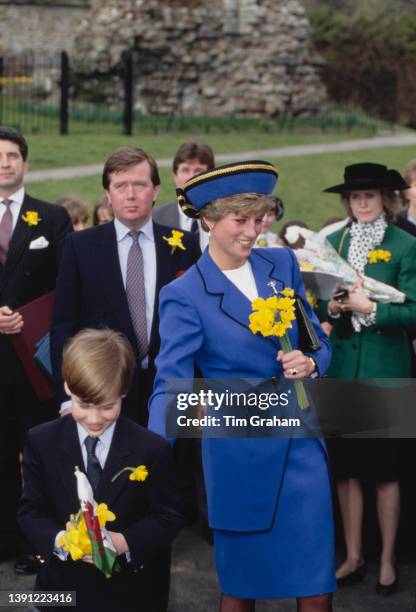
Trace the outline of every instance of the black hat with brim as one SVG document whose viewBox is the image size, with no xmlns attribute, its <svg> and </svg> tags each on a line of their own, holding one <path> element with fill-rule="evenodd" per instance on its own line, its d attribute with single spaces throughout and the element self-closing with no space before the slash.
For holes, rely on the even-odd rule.
<svg viewBox="0 0 416 612">
<path fill-rule="evenodd" d="M 335 193 L 343 193 L 357 190 L 374 189 L 385 189 L 394 191 L 408 189 L 409 187 L 399 172 L 393 169 L 388 169 L 385 165 L 372 163 L 358 163 L 346 167 L 344 173 L 344 183 L 333 186 L 323 190 L 324 192 Z"/>
</svg>

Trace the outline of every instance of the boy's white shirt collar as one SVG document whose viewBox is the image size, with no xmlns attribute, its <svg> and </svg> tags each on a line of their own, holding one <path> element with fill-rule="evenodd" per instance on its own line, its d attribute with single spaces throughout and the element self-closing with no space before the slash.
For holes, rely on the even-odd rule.
<svg viewBox="0 0 416 612">
<path fill-rule="evenodd" d="M 108 451 L 111 445 L 112 440 L 116 423 L 115 420 L 99 437 L 99 441 Z M 82 449 L 86 438 L 90 435 L 79 422 L 76 422 L 79 439 L 81 447 Z"/>
</svg>

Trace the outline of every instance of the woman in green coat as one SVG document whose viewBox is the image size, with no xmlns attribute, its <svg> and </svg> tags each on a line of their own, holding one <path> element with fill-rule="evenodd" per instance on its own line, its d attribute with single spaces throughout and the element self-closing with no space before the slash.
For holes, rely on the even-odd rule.
<svg viewBox="0 0 416 612">
<path fill-rule="evenodd" d="M 363 289 L 361 278 L 342 299 L 328 301 L 328 320 L 333 327 L 330 337 L 333 353 L 332 363 L 327 373 L 329 377 L 345 379 L 402 378 L 411 377 L 411 364 L 408 331 L 416 326 L 416 239 L 393 225 L 399 202 L 396 192 L 408 187 L 399 173 L 380 164 L 360 163 L 345 167 L 344 183 L 324 190 L 333 193 L 339 193 L 351 219 L 347 226 L 329 236 L 329 240 L 339 253 L 357 272 L 386 283 L 407 294 L 403 304 L 385 304 L 372 301 Z M 336 575 L 340 586 L 357 583 L 364 578 L 366 571 L 362 550 L 362 536 L 363 497 L 361 481 L 370 479 L 376 484 L 378 516 L 382 542 L 379 579 L 375 589 L 382 595 L 392 595 L 397 589 L 397 576 L 394 553 L 400 505 L 398 474 L 397 440 L 341 440 L 334 443 L 333 469 L 336 480 L 347 549 L 346 561 L 338 568 Z M 363 402 L 367 404 L 371 393 L 376 403 L 377 391 L 363 385 Z"/>
</svg>

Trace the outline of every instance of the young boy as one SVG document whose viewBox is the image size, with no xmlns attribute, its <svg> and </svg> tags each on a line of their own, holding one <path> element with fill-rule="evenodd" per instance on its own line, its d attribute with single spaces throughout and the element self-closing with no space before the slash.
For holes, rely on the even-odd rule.
<svg viewBox="0 0 416 612">
<path fill-rule="evenodd" d="M 170 446 L 161 438 L 120 415 L 122 397 L 128 390 L 134 364 L 134 353 L 127 339 L 120 333 L 110 330 L 85 330 L 80 332 L 70 340 L 64 351 L 62 370 L 67 392 L 72 400 L 72 414 L 32 429 L 28 435 L 24 456 L 24 487 L 18 515 L 18 522 L 42 559 L 35 587 L 39 591 L 67 590 L 77 592 L 77 610 L 134 610 L 138 612 L 156 612 L 152 602 L 152 573 L 150 569 L 152 558 L 173 540 L 183 524 L 173 477 Z M 76 465 L 89 476 L 97 503 L 105 502 L 116 517 L 115 521 L 107 524 L 109 534 L 117 551 L 122 570 L 108 579 L 86 559 L 77 561 L 61 560 L 57 554 L 56 541 L 58 533 L 64 529 L 70 514 L 78 512 L 79 506 L 74 470 Z M 123 467 L 145 465 L 149 474 L 144 482 L 131 481 L 126 471 L 114 482 L 110 481 Z"/>
</svg>

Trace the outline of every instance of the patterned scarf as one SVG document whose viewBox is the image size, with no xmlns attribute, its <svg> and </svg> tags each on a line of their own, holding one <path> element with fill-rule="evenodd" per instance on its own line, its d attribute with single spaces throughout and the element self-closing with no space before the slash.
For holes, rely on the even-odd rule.
<svg viewBox="0 0 416 612">
<path fill-rule="evenodd" d="M 382 243 L 388 225 L 385 218 L 385 214 L 383 212 L 373 223 L 364 223 L 356 222 L 352 223 L 350 230 L 351 239 L 348 254 L 348 261 L 353 268 L 357 271 L 363 273 L 365 267 L 368 262 L 368 253 L 377 247 Z M 351 319 L 352 326 L 357 333 L 361 331 L 362 326 L 369 326 L 375 323 L 375 313 L 367 315 L 361 313 L 353 312 Z"/>
<path fill-rule="evenodd" d="M 356 222 L 352 223 L 350 230 L 351 237 L 348 255 L 348 261 L 355 270 L 363 273 L 365 266 L 368 262 L 368 252 L 374 249 L 382 243 L 387 227 L 387 223 L 383 212 L 373 223 L 364 223 Z"/>
</svg>

